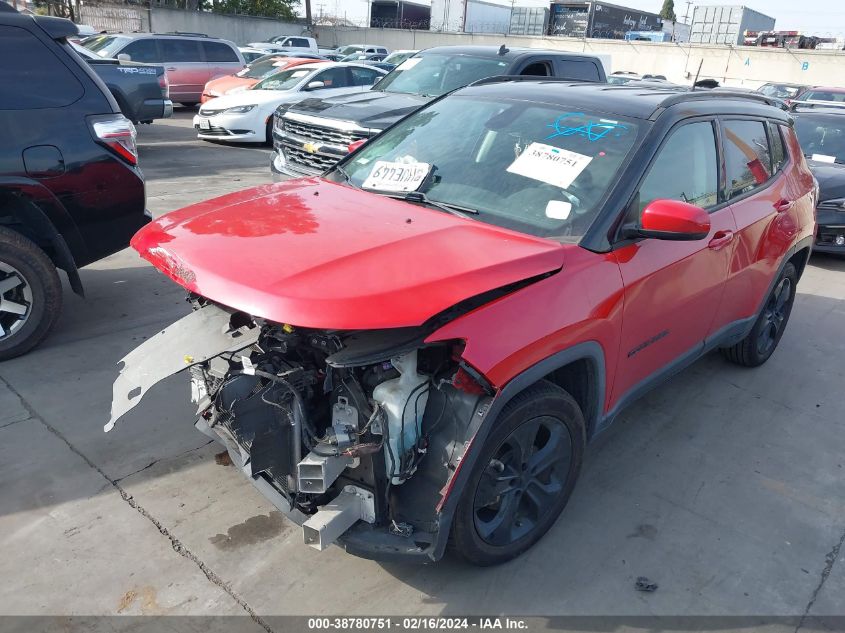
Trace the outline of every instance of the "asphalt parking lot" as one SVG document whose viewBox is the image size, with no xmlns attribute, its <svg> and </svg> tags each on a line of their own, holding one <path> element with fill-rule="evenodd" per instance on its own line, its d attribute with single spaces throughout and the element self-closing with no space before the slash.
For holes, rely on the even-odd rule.
<svg viewBox="0 0 845 633">
<path fill-rule="evenodd" d="M 845 341 L 845 259 L 815 256 L 801 281 L 789 328 L 771 360 L 756 371 L 735 367 L 713 353 L 633 406 L 589 449 L 581 479 L 561 519 L 539 545 L 517 560 L 498 568 L 476 569 L 450 559 L 429 567 L 382 564 L 355 558 L 334 547 L 322 553 L 303 546 L 301 531 L 289 523 L 232 468 L 214 461 L 219 449 L 194 429 L 186 376 L 178 374 L 159 385 L 108 435 L 101 430 L 108 417 L 117 361 L 141 341 L 188 312 L 182 290 L 127 250 L 82 270 L 86 299 L 65 291 L 65 310 L 52 337 L 30 355 L 0 364 L 0 572 L 3 578 L 0 614 L 293 614 L 790 615 L 845 615 Z M 139 128 L 140 160 L 147 179 L 149 207 L 158 215 L 185 205 L 270 180 L 268 148 L 211 144 L 195 140 L 188 111 L 178 110 L 172 119 Z M 645 575 L 660 586 L 653 594 L 634 590 L 635 578 Z"/>
</svg>

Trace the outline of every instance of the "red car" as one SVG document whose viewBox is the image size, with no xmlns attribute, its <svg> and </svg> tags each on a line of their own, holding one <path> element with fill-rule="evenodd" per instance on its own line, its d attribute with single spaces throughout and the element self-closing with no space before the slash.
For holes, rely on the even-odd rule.
<svg viewBox="0 0 845 633">
<path fill-rule="evenodd" d="M 304 542 L 321 550 L 336 540 L 352 553 L 366 557 L 439 559 L 449 542 L 465 559 L 480 565 L 498 564 L 525 551 L 549 529 L 566 504 L 580 471 L 585 445 L 610 425 L 622 407 L 710 350 L 720 348 L 728 361 L 754 367 L 770 358 L 784 331 L 814 237 L 816 189 L 787 114 L 763 96 L 540 81 L 497 80 L 459 90 L 424 107 L 359 148 L 322 176 L 263 186 L 200 203 L 164 216 L 140 231 L 131 243 L 142 256 L 188 290 L 196 310 L 129 354 L 115 384 L 110 429 L 154 382 L 189 367 L 199 430 L 220 441 L 254 484 L 290 518 L 303 526 Z"/>
</svg>

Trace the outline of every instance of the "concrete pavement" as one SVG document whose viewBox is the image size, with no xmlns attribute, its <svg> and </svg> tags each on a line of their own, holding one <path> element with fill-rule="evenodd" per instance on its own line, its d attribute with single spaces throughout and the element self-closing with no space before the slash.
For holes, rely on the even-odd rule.
<svg viewBox="0 0 845 633">
<path fill-rule="evenodd" d="M 186 377 L 180 374 L 160 384 L 108 434 L 104 434 L 117 360 L 147 337 L 189 311 L 182 291 L 128 250 L 82 270 L 86 300 L 65 292 L 65 310 L 52 337 L 32 354 L 0 365 L 0 572 L 4 578 L 0 614 L 247 614 L 258 631 L 273 624 L 262 616 L 294 614 L 789 615 L 845 615 L 845 363 L 845 260 L 815 257 L 804 276 L 786 334 L 771 361 L 757 370 L 738 369 L 712 354 L 632 407 L 588 452 L 580 482 L 561 519 L 535 548 L 516 561 L 493 569 L 473 569 L 451 559 L 425 567 L 380 564 L 351 557 L 335 547 L 321 553 L 302 546 L 302 536 L 232 468 L 215 463 L 216 446 L 194 430 Z M 204 199 L 270 180 L 267 147 L 225 147 L 194 140 L 188 112 L 178 111 L 173 119 L 140 128 L 141 163 L 148 179 L 149 206 L 158 214 Z M 634 580 L 643 574 L 660 585 L 654 594 L 634 591 Z"/>
</svg>

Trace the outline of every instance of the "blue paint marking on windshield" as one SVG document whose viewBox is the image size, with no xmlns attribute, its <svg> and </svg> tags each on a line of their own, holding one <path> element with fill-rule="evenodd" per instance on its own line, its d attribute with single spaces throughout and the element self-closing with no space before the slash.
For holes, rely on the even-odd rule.
<svg viewBox="0 0 845 633">
<path fill-rule="evenodd" d="M 583 117 L 585 113 L 577 112 L 569 112 L 560 115 L 554 122 L 546 125 L 555 131 L 543 140 L 549 140 L 561 136 L 571 136 L 576 135 L 581 136 L 592 142 L 600 140 L 606 137 L 610 132 L 615 131 L 614 136 L 619 137 L 627 131 L 627 127 L 620 124 L 608 121 L 588 121 L 579 125 L 566 125 L 566 119 L 573 117 Z"/>
</svg>

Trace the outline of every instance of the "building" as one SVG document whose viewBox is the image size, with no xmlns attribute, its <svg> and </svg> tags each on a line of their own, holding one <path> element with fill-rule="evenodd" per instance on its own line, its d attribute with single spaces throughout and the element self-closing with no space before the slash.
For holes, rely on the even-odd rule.
<svg viewBox="0 0 845 633">
<path fill-rule="evenodd" d="M 513 35 L 534 36 L 543 36 L 547 34 L 549 29 L 549 9 L 545 7 L 514 7 L 511 14 L 509 33 Z"/>
<path fill-rule="evenodd" d="M 667 20 L 663 20 L 663 25 L 662 30 L 666 33 L 670 34 L 670 38 L 668 41 L 679 43 L 689 42 L 690 38 L 690 25 L 675 21 Z"/>
<path fill-rule="evenodd" d="M 586 37 L 616 39 L 624 39 L 627 32 L 634 31 L 662 31 L 662 19 L 656 14 L 602 2 L 584 1 L 579 2 L 565 1 L 555 1 L 550 6 L 550 34 L 556 35 L 582 38 Z"/>
<path fill-rule="evenodd" d="M 691 26 L 690 43 L 743 45 L 746 31 L 774 31 L 775 19 L 744 6 L 728 5 L 698 6 L 694 8 Z"/>
<path fill-rule="evenodd" d="M 511 7 L 482 0 L 466 0 L 466 10 L 463 31 L 467 33 L 490 33 L 507 34 L 509 29 L 511 17 Z"/>
<path fill-rule="evenodd" d="M 406 0 L 372 0 L 371 5 L 369 26 L 376 28 L 400 28 L 429 30 L 431 15 L 431 6 Z"/>
</svg>

